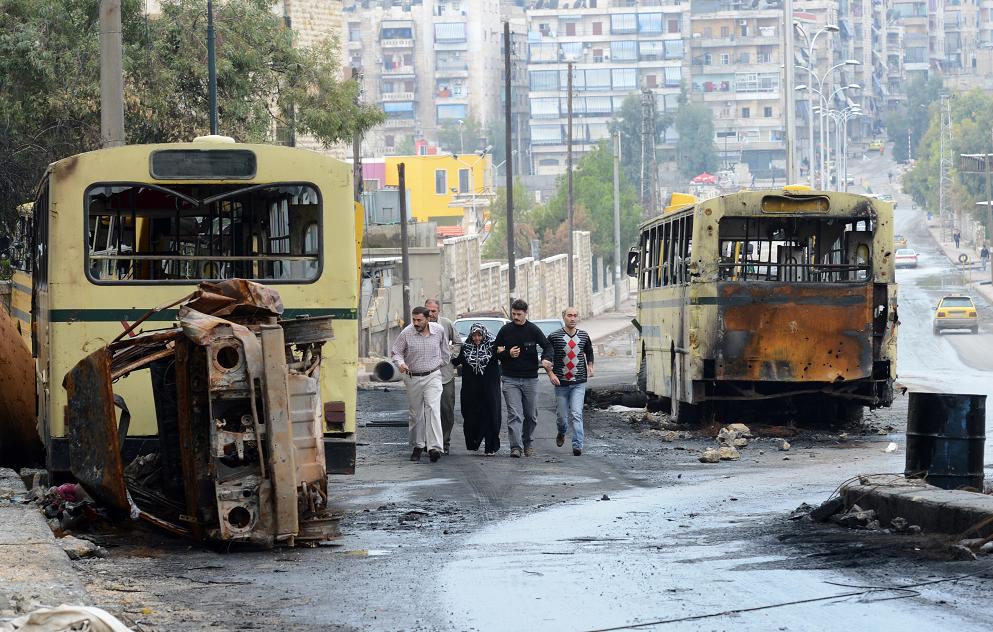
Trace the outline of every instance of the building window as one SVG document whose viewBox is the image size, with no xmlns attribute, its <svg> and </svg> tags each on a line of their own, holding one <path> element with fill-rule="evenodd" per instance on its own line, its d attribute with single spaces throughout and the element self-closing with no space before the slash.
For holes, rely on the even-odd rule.
<svg viewBox="0 0 993 632">
<path fill-rule="evenodd" d="M 349 24 L 349 42 L 361 42 L 361 30 L 359 25 L 353 25 Z"/>
<path fill-rule="evenodd" d="M 463 22 L 457 22 L 453 23 L 435 23 L 435 41 L 446 43 L 457 43 L 466 41 L 466 24 Z"/>
<path fill-rule="evenodd" d="M 684 46 L 682 40 L 665 40 L 665 59 L 669 60 L 678 59 L 682 59 L 684 55 Z"/>
<path fill-rule="evenodd" d="M 638 28 L 637 19 L 637 14 L 615 14 L 611 16 L 611 33 L 617 34 L 620 33 L 636 33 Z"/>
<path fill-rule="evenodd" d="M 442 169 L 435 170 L 435 194 L 442 195 L 447 194 L 447 172 Z"/>
<path fill-rule="evenodd" d="M 739 54 L 738 64 L 750 64 L 750 54 L 747 52 L 743 52 Z"/>
<path fill-rule="evenodd" d="M 682 79 L 681 73 L 682 69 L 679 65 L 674 67 L 664 67 L 665 83 L 665 87 L 678 87 L 681 85 Z"/>
<path fill-rule="evenodd" d="M 750 108 L 748 107 L 742 107 L 741 112 L 741 117 L 744 118 L 750 118 Z"/>
<path fill-rule="evenodd" d="M 728 38 L 730 35 L 730 27 L 726 26 L 721 26 L 721 38 Z"/>
<path fill-rule="evenodd" d="M 459 169 L 459 193 L 468 193 L 470 190 L 470 169 Z"/>
<path fill-rule="evenodd" d="M 757 52 L 757 63 L 771 63 L 772 59 L 772 56 L 770 52 Z"/>
<path fill-rule="evenodd" d="M 705 53 L 704 56 L 704 65 L 713 65 L 713 58 L 711 53 Z"/>
<path fill-rule="evenodd" d="M 671 34 L 677 33 L 681 33 L 680 23 L 680 19 L 667 19 L 667 32 Z"/>
<path fill-rule="evenodd" d="M 602 22 L 593 22 L 592 27 L 592 35 L 603 35 L 603 26 Z"/>
<path fill-rule="evenodd" d="M 550 91 L 559 89 L 559 71 L 555 70 L 550 70 L 546 71 L 531 71 L 529 75 L 531 91 Z"/>
<path fill-rule="evenodd" d="M 639 32 L 646 34 L 661 34 L 663 22 L 661 13 L 643 13 L 638 15 Z"/>
<path fill-rule="evenodd" d="M 444 120 L 452 120 L 463 119 L 467 117 L 467 106 L 464 104 L 440 104 L 436 106 L 437 110 L 437 117 L 439 121 Z"/>
<path fill-rule="evenodd" d="M 727 53 L 722 53 L 720 57 L 720 61 L 721 65 L 729 65 L 730 63 L 730 55 Z"/>
<path fill-rule="evenodd" d="M 555 97 L 549 98 L 534 98 L 530 99 L 530 109 L 532 118 L 557 118 L 560 116 L 559 103 L 559 99 Z"/>
<path fill-rule="evenodd" d="M 611 59 L 614 61 L 633 61 L 637 60 L 638 54 L 638 44 L 634 41 L 615 41 L 610 44 Z"/>
<path fill-rule="evenodd" d="M 391 148 L 395 146 L 395 136 L 391 135 L 385 135 L 384 138 L 384 142 L 387 147 Z"/>
<path fill-rule="evenodd" d="M 657 88 L 657 76 L 654 74 L 650 74 L 645 76 L 645 87 L 652 89 Z"/>
<path fill-rule="evenodd" d="M 773 116 L 773 108 L 770 106 L 766 106 L 763 111 L 764 113 L 764 117 L 769 118 Z"/>
<path fill-rule="evenodd" d="M 571 21 L 565 23 L 565 34 L 568 36 L 576 36 L 576 23 Z"/>
<path fill-rule="evenodd" d="M 612 86 L 614 90 L 629 89 L 633 89 L 637 88 L 637 69 L 632 68 L 628 69 L 614 69 L 611 71 L 612 75 Z"/>
<path fill-rule="evenodd" d="M 537 145 L 546 144 L 561 144 L 563 136 L 561 125 L 532 125 L 530 129 L 532 143 Z"/>
</svg>

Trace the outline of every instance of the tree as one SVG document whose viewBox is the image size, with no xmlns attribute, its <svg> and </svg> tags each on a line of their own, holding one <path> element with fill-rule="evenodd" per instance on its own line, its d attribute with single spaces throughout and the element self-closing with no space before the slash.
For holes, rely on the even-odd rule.
<svg viewBox="0 0 993 632">
<path fill-rule="evenodd" d="M 395 151 L 396 155 L 408 156 L 409 155 L 414 155 L 415 151 L 415 142 L 412 135 L 405 135 L 400 140 L 395 147 Z"/>
<path fill-rule="evenodd" d="M 993 129 L 993 98 L 977 90 L 965 94 L 957 93 L 951 96 L 950 110 L 951 118 L 950 141 L 953 164 L 959 164 L 959 153 L 989 153 L 990 129 Z M 903 187 L 918 205 L 937 211 L 939 207 L 940 157 L 940 107 L 932 107 L 930 123 L 917 146 L 918 154 L 913 168 L 903 176 Z M 976 202 L 986 200 L 985 177 L 977 174 L 964 174 L 953 168 L 951 186 L 949 190 L 949 208 L 956 214 L 961 211 L 986 223 L 986 211 L 978 208 Z"/>
<path fill-rule="evenodd" d="M 458 120 L 450 120 L 440 125 L 437 133 L 439 148 L 454 154 L 474 152 L 485 147 L 485 136 L 483 128 L 475 118 L 468 117 L 462 120 L 463 126 L 458 125 Z"/>
<path fill-rule="evenodd" d="M 613 226 L 613 160 L 610 146 L 606 141 L 602 141 L 579 160 L 574 175 L 574 226 L 576 230 L 590 230 L 593 254 L 612 262 L 614 249 Z M 567 226 L 567 189 L 566 178 L 562 177 L 555 195 L 549 200 L 548 204 L 532 212 L 532 225 L 537 233 L 543 235 L 542 249 L 543 255 L 558 254 L 567 251 L 566 242 L 561 240 L 562 235 L 568 240 Z M 621 246 L 623 251 L 635 241 L 642 210 L 637 200 L 637 193 L 631 183 L 621 173 L 620 186 L 620 204 Z"/>
<path fill-rule="evenodd" d="M 718 156 L 714 146 L 714 127 L 711 110 L 705 106 L 686 102 L 681 104 L 676 114 L 674 126 L 679 136 L 677 144 L 677 154 L 680 173 L 687 178 L 691 178 L 703 172 L 715 171 L 719 163 Z"/>
<path fill-rule="evenodd" d="M 531 250 L 531 240 L 538 237 L 531 223 L 530 217 L 533 206 L 533 197 L 521 181 L 515 179 L 513 189 L 515 229 L 515 251 L 518 258 L 530 256 Z M 506 186 L 497 188 L 496 196 L 489 208 L 491 227 L 483 249 L 483 257 L 487 259 L 500 260 L 507 260 L 507 211 Z"/>
<path fill-rule="evenodd" d="M 0 210 L 7 214 L 32 196 L 34 185 L 48 163 L 69 155 L 100 147 L 99 40 L 99 0 L 0 0 L 0 119 Z M 335 37 L 306 48 L 293 47 L 293 34 L 272 10 L 274 0 L 227 0 L 214 6 L 217 52 L 219 131 L 244 142 L 272 142 L 276 128 L 293 126 L 298 132 L 311 134 L 326 145 L 349 140 L 356 131 L 364 131 L 383 120 L 383 113 L 374 107 L 357 105 L 358 86 L 353 80 L 339 80 L 338 44 Z M 161 16 L 146 21 L 139 0 L 123 0 L 122 11 L 125 93 L 125 126 L 128 143 L 187 141 L 208 131 L 206 35 L 206 3 L 199 0 L 161 0 Z"/>
<path fill-rule="evenodd" d="M 933 74 L 930 78 L 916 77 L 909 83 L 906 106 L 891 112 L 885 117 L 885 122 L 888 140 L 893 143 L 893 159 L 899 162 L 905 162 L 908 158 L 908 130 L 910 134 L 910 147 L 917 147 L 928 128 L 931 116 L 929 109 L 932 103 L 938 101 L 943 90 L 943 83 L 941 77 Z"/>
<path fill-rule="evenodd" d="M 613 118 L 609 125 L 612 135 L 619 130 L 621 137 L 621 162 L 620 167 L 628 182 L 633 183 L 638 190 L 642 190 L 642 164 L 643 110 L 640 97 L 636 94 L 631 94 L 625 98 L 619 111 L 615 113 Z M 656 132 L 655 145 L 665 142 L 666 130 L 674 123 L 674 117 L 668 113 L 661 113 L 656 110 Z"/>
</svg>

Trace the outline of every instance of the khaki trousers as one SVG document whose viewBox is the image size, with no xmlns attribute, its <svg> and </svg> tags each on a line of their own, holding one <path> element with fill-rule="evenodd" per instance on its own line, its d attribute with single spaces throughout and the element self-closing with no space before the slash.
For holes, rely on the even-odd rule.
<svg viewBox="0 0 993 632">
<path fill-rule="evenodd" d="M 409 406 L 409 442 L 412 447 L 425 448 L 429 450 L 443 451 L 443 438 L 440 414 L 442 390 L 441 375 L 440 371 L 435 371 L 427 375 L 416 377 L 405 374 L 404 379 L 406 387 Z"/>
</svg>

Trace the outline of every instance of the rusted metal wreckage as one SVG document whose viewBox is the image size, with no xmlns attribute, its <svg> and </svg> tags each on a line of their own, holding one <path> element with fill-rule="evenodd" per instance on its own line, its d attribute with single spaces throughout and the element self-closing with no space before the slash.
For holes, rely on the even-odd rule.
<svg viewBox="0 0 993 632">
<path fill-rule="evenodd" d="M 203 282 L 197 291 L 182 300 L 149 313 L 180 304 L 177 327 L 134 334 L 141 320 L 128 327 L 117 339 L 83 359 L 64 378 L 69 400 L 66 415 L 71 471 L 89 493 L 117 513 L 143 519 L 173 532 L 196 539 L 248 543 L 263 547 L 312 543 L 336 537 L 339 517 L 328 509 L 319 379 L 323 344 L 332 338 L 331 317 L 280 319 L 283 308 L 278 292 L 259 284 L 237 279 L 215 283 Z M 150 371 L 159 442 L 159 452 L 140 456 L 125 467 L 120 450 L 131 419 L 127 404 L 113 389 L 114 382 L 143 369 Z"/>
</svg>

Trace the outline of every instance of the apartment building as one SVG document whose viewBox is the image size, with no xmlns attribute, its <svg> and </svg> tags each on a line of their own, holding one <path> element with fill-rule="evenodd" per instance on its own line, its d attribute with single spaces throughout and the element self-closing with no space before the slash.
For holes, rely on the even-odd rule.
<svg viewBox="0 0 993 632">
<path fill-rule="evenodd" d="M 574 160 L 609 136 L 608 124 L 627 96 L 649 90 L 655 95 L 658 111 L 675 112 L 684 76 L 685 38 L 688 28 L 689 4 L 676 0 L 533 0 L 527 5 L 528 37 L 527 61 L 530 107 L 530 163 L 533 173 L 540 175 L 557 175 L 565 172 L 567 160 L 568 67 L 573 64 L 573 142 Z"/>
<path fill-rule="evenodd" d="M 497 113 L 500 97 L 502 23 L 499 0 L 346 0 L 344 11 L 347 35 L 344 45 L 348 53 L 348 65 L 363 70 L 363 99 L 381 105 L 387 117 L 385 124 L 368 134 L 363 149 L 366 155 L 393 155 L 416 139 L 426 138 L 436 140 L 439 127 L 472 117 L 486 125 Z"/>
<path fill-rule="evenodd" d="M 777 0 L 691 0 L 690 22 L 691 98 L 712 110 L 716 137 L 716 148 L 725 166 L 730 167 L 740 162 L 747 163 L 751 172 L 761 177 L 768 177 L 785 169 L 786 150 L 781 82 L 783 61 L 782 46 L 783 5 Z"/>
</svg>

